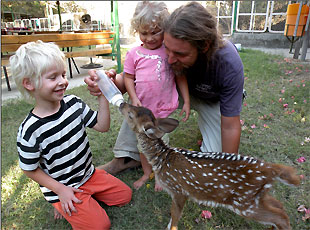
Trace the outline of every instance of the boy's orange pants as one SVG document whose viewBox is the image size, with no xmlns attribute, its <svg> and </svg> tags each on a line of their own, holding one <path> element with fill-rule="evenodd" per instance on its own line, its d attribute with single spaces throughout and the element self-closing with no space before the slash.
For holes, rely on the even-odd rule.
<svg viewBox="0 0 310 230">
<path fill-rule="evenodd" d="M 100 230 L 109 229 L 111 224 L 109 218 L 106 213 L 104 209 L 98 204 L 97 200 L 101 201 L 110 206 L 122 206 L 130 202 L 132 195 L 132 190 L 123 182 L 117 178 L 109 174 L 103 170 L 96 169 L 94 173 L 88 181 L 83 185 L 78 188 L 84 191 L 82 192 L 76 192 L 75 195 L 79 200 L 82 200 L 82 203 L 74 203 L 77 212 L 71 212 L 71 216 L 63 212 L 60 202 L 52 204 L 64 217 L 71 225 L 74 230 Z"/>
</svg>

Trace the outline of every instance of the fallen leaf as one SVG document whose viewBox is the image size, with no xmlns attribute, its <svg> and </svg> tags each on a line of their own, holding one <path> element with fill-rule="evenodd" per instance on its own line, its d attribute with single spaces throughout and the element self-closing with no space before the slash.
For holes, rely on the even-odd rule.
<svg viewBox="0 0 310 230">
<path fill-rule="evenodd" d="M 297 209 L 298 212 L 304 212 L 306 210 L 305 205 L 300 205 Z"/>
<path fill-rule="evenodd" d="M 310 209 L 306 209 L 305 212 L 305 216 L 302 217 L 302 220 L 305 221 L 308 219 L 310 219 Z"/>
</svg>

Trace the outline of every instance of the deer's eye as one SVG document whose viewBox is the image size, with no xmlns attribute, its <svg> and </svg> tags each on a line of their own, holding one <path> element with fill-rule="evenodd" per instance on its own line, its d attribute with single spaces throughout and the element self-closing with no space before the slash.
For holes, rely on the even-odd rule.
<svg viewBox="0 0 310 230">
<path fill-rule="evenodd" d="M 133 119 L 133 114 L 130 112 L 128 112 L 128 115 L 129 119 Z"/>
</svg>

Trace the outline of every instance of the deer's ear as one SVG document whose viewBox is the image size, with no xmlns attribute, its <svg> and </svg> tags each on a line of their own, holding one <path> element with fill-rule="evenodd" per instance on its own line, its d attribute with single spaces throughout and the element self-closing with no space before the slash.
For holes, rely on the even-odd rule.
<svg viewBox="0 0 310 230">
<path fill-rule="evenodd" d="M 169 133 L 173 131 L 179 124 L 178 120 L 171 118 L 158 118 L 157 121 L 157 127 L 165 133 Z"/>
<path fill-rule="evenodd" d="M 149 128 L 143 127 L 144 132 L 149 138 L 153 139 L 157 139 L 162 137 L 163 135 L 164 137 L 165 132 L 162 131 L 155 127 L 147 127 Z"/>
</svg>

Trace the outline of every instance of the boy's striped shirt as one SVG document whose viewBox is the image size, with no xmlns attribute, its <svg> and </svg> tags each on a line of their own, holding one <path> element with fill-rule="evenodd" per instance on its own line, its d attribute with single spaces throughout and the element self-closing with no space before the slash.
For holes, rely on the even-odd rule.
<svg viewBox="0 0 310 230">
<path fill-rule="evenodd" d="M 31 112 L 29 114 L 19 127 L 17 138 L 17 147 L 19 155 L 19 164 L 22 170 L 31 171 L 39 167 L 50 176 L 59 182 L 65 185 L 77 188 L 86 182 L 90 178 L 94 171 L 94 167 L 92 163 L 92 156 L 86 132 L 86 127 L 92 128 L 97 122 L 97 112 L 92 110 L 78 97 L 71 95 L 67 95 L 61 102 L 61 107 L 58 112 L 50 116 L 43 118 L 38 117 Z M 44 195 L 46 200 L 52 203 L 59 201 L 58 196 L 50 190 L 40 185 L 41 190 Z"/>
</svg>

